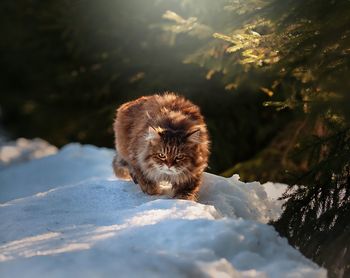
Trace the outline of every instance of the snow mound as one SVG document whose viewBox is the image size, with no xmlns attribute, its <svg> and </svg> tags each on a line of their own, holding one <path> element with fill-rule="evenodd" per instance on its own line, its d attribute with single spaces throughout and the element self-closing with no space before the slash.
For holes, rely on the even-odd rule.
<svg viewBox="0 0 350 278">
<path fill-rule="evenodd" d="M 24 163 L 10 166 L 0 172 L 0 188 L 1 192 L 0 219 L 0 272 L 2 277 L 175 277 L 326 277 L 326 271 L 318 267 L 290 246 L 285 239 L 280 238 L 274 228 L 262 223 L 279 216 L 280 204 L 267 194 L 263 186 L 258 183 L 244 183 L 239 181 L 237 176 L 228 179 L 205 173 L 204 182 L 200 194 L 200 203 L 145 195 L 134 183 L 114 179 L 110 165 L 113 154 L 113 150 L 70 144 L 54 155 Z M 277 194 L 279 187 L 270 194 Z"/>
<path fill-rule="evenodd" d="M 199 202 L 215 206 L 216 210 L 223 216 L 234 218 L 241 218 L 259 221 L 260 222 L 266 223 L 270 220 L 277 219 L 280 215 L 282 211 L 281 207 L 282 202 L 273 198 L 277 195 L 281 192 L 270 190 L 269 193 L 273 196 L 269 196 L 265 190 L 265 187 L 258 182 L 246 183 L 239 181 L 239 176 L 235 175 L 230 178 L 226 178 L 207 173 L 205 173 L 203 183 L 199 197 Z M 281 184 L 281 188 L 286 186 Z M 278 190 L 280 190 L 279 185 Z"/>
<path fill-rule="evenodd" d="M 113 177 L 111 166 L 111 162 L 114 154 L 112 150 L 97 147 L 89 145 L 69 144 L 64 147 L 55 155 L 46 156 L 41 159 L 36 159 L 26 163 L 16 164 L 6 167 L 6 170 L 0 171 L 0 203 L 17 198 L 28 196 L 54 188 L 58 186 L 66 185 L 93 178 L 105 177 L 109 178 Z"/>
<path fill-rule="evenodd" d="M 41 139 L 37 138 L 32 140 L 29 140 L 24 138 L 20 138 L 15 141 L 11 142 L 0 142 L 0 170 L 6 166 L 10 164 L 26 161 L 37 158 L 40 158 L 45 156 L 54 154 L 57 152 L 57 148 L 49 144 L 45 141 Z"/>
</svg>

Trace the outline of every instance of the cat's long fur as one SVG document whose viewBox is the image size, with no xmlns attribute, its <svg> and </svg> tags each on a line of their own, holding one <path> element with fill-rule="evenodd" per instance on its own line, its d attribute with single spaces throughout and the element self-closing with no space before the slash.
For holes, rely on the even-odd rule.
<svg viewBox="0 0 350 278">
<path fill-rule="evenodd" d="M 142 97 L 122 105 L 117 110 L 116 119 L 114 123 L 115 143 L 117 154 L 113 162 L 114 171 L 117 177 L 125 179 L 133 179 L 135 183 L 138 183 L 143 191 L 149 194 L 169 194 L 176 198 L 195 200 L 201 181 L 202 174 L 207 165 L 209 150 L 209 141 L 206 125 L 198 107 L 189 101 L 172 93 Z"/>
</svg>

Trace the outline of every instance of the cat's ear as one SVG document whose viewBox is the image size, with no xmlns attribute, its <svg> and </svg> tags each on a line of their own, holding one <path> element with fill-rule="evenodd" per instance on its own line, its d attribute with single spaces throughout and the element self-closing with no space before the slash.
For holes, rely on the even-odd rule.
<svg viewBox="0 0 350 278">
<path fill-rule="evenodd" d="M 148 132 L 146 138 L 147 141 L 149 141 L 160 138 L 160 134 L 159 133 L 153 126 L 149 126 L 148 128 Z"/>
<path fill-rule="evenodd" d="M 190 132 L 186 134 L 186 138 L 190 141 L 196 143 L 200 143 L 200 129 L 196 129 L 196 130 Z"/>
</svg>

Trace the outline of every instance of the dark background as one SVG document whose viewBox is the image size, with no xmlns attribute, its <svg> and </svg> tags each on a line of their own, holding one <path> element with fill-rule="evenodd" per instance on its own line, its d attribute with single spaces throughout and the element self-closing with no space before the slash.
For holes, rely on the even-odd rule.
<svg viewBox="0 0 350 278">
<path fill-rule="evenodd" d="M 262 102 L 267 99 L 262 92 L 258 92 L 254 81 L 257 77 L 252 73 L 245 78 L 252 80 L 233 92 L 225 90 L 222 80 L 223 75 L 219 73 L 210 79 L 206 79 L 207 70 L 192 64 L 183 64 L 184 57 L 203 44 L 203 40 L 188 38 L 184 33 L 177 36 L 175 45 L 170 43 L 170 36 L 160 28 L 167 22 L 161 17 L 169 8 L 181 13 L 184 17 L 197 10 L 181 6 L 180 1 L 119 1 L 115 0 L 91 1 L 3 1 L 0 5 L 2 22 L 1 27 L 1 58 L 2 64 L 1 85 L 1 121 L 5 128 L 13 137 L 40 137 L 59 147 L 74 141 L 113 148 L 113 134 L 112 125 L 115 109 L 124 102 L 144 95 L 169 91 L 174 91 L 187 97 L 200 106 L 208 124 L 212 142 L 212 153 L 208 172 L 221 173 L 239 162 L 248 160 L 265 147 L 288 117 L 287 113 L 276 114 L 272 109 L 262 107 Z M 206 19 L 215 24 L 215 16 L 206 15 Z"/>
</svg>

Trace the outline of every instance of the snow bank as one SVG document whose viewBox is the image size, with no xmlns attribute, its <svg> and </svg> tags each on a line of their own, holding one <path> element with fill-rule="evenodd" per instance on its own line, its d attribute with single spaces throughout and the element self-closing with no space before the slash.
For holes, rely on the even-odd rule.
<svg viewBox="0 0 350 278">
<path fill-rule="evenodd" d="M 28 161 L 32 159 L 39 158 L 57 153 L 57 148 L 49 144 L 45 141 L 41 139 L 37 138 L 32 140 L 29 140 L 24 138 L 20 138 L 15 141 L 11 142 L 3 142 L 0 137 L 0 170 L 6 166 L 16 163 L 21 162 Z"/>
<path fill-rule="evenodd" d="M 200 196 L 199 203 L 144 195 L 134 183 L 116 180 L 113 176 L 110 164 L 113 154 L 113 150 L 70 144 L 54 155 L 7 167 L 0 172 L 0 188 L 1 192 L 0 219 L 0 273 L 1 277 L 174 277 L 326 277 L 326 272 L 305 258 L 296 250 L 289 246 L 286 240 L 279 237 L 273 228 L 263 223 L 280 214 L 280 203 L 274 200 L 279 189 L 267 191 L 257 182 L 247 184 L 239 181 L 237 176 L 227 179 L 206 173 Z"/>
<path fill-rule="evenodd" d="M 54 188 L 58 186 L 66 185 L 93 178 L 105 177 L 109 178 L 113 176 L 111 167 L 110 167 L 114 151 L 89 145 L 82 146 L 78 144 L 69 144 L 64 147 L 55 155 L 46 156 L 41 159 L 31 161 L 27 163 L 19 163 L 0 171 L 0 203 L 17 198 L 28 196 Z"/>
</svg>

